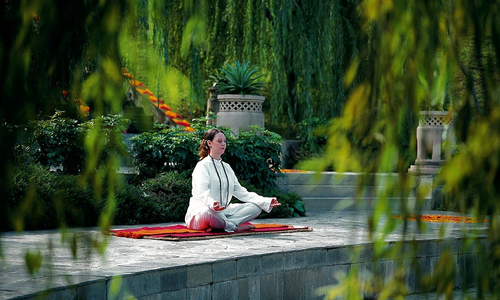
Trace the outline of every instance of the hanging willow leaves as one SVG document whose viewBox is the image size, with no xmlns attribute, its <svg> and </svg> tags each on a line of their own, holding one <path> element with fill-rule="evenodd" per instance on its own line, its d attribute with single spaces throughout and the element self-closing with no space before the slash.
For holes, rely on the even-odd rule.
<svg viewBox="0 0 500 300">
<path fill-rule="evenodd" d="M 153 26 L 156 37 L 161 36 L 164 44 L 158 43 L 169 59 L 164 61 L 165 67 L 175 67 L 191 79 L 191 95 L 188 101 L 193 111 L 203 111 L 205 102 L 199 96 L 203 94 L 207 99 L 209 82 L 207 78 L 226 63 L 233 63 L 237 60 L 250 62 L 261 67 L 268 81 L 264 94 L 267 99 L 265 108 L 270 117 L 269 127 L 278 129 L 283 124 L 288 124 L 293 128 L 302 122 L 312 124 L 312 118 L 328 119 L 339 116 L 346 99 L 343 84 L 343 73 L 358 50 L 358 41 L 357 34 L 359 17 L 355 8 L 357 1 L 342 1 L 338 0 L 324 1 L 315 0 L 301 1 L 281 0 L 277 1 L 271 0 L 250 1 L 218 0 L 207 2 L 205 10 L 206 29 L 208 37 L 204 43 L 196 47 L 191 47 L 191 53 L 183 58 L 180 54 L 188 48 L 188 41 L 182 38 L 180 27 L 185 24 L 190 28 L 195 28 L 193 19 L 188 20 L 185 16 L 186 8 L 181 5 L 174 5 L 170 0 L 162 5 L 167 25 L 160 29 L 156 18 Z M 312 125 L 304 127 L 307 146 L 312 138 Z"/>
<path fill-rule="evenodd" d="M 397 228 L 391 220 L 384 227 L 378 223 L 383 219 L 390 220 L 394 213 L 421 214 L 425 194 L 429 194 L 430 186 L 421 185 L 416 191 L 416 200 L 410 199 L 405 191 L 414 178 L 408 174 L 409 153 L 408 149 L 415 151 L 415 130 L 421 109 L 448 110 L 451 116 L 455 114 L 454 124 L 457 134 L 456 154 L 444 164 L 434 183 L 445 192 L 444 208 L 490 220 L 485 241 L 478 242 L 474 233 L 464 232 L 464 243 L 459 246 L 477 253 L 476 272 L 466 271 L 477 285 L 477 299 L 487 294 L 497 298 L 500 293 L 500 236 L 499 232 L 500 198 L 500 95 L 497 87 L 500 82 L 500 41 L 498 37 L 500 1 L 383 1 L 363 0 L 359 7 L 364 20 L 359 33 L 364 44 L 359 47 L 359 65 L 354 61 L 346 74 L 345 83 L 352 88 L 342 116 L 336 119 L 330 128 L 328 146 L 324 156 L 311 163 L 321 170 L 328 166 L 341 171 L 351 170 L 366 173 L 395 172 L 399 175 L 394 183 L 401 190 L 381 187 L 368 223 L 374 246 L 375 259 L 399 258 L 403 249 L 384 254 L 385 239 L 398 229 L 402 239 L 411 234 L 406 223 Z M 429 277 L 419 281 L 423 286 L 436 288 L 438 293 L 450 298 L 457 279 L 456 258 L 450 252 L 444 251 Z M 380 297 L 404 297 L 408 292 L 402 283 L 387 282 L 380 290 Z M 387 200 L 394 196 L 399 198 L 397 205 Z M 425 227 L 420 222 L 418 229 L 425 233 Z M 347 281 L 336 288 L 347 288 Z"/>
</svg>

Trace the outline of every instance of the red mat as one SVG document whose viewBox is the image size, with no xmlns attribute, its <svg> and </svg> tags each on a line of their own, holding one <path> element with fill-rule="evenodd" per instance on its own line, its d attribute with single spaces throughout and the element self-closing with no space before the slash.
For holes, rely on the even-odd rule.
<svg viewBox="0 0 500 300">
<path fill-rule="evenodd" d="M 254 230 L 239 232 L 207 232 L 188 229 L 185 225 L 174 225 L 162 227 L 144 227 L 131 229 L 117 230 L 112 230 L 106 234 L 114 235 L 118 237 L 153 239 L 173 241 L 194 240 L 198 240 L 218 238 L 240 236 L 266 234 L 288 233 L 297 232 L 312 231 L 312 228 L 306 227 L 297 227 L 281 224 L 252 224 L 256 227 Z"/>
</svg>

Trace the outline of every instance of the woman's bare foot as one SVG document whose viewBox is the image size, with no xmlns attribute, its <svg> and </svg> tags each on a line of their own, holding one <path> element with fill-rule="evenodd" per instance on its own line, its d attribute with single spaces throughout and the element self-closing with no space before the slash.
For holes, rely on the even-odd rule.
<svg viewBox="0 0 500 300">
<path fill-rule="evenodd" d="M 255 228 L 255 226 L 253 225 L 240 225 L 235 228 L 235 232 L 248 231 L 254 230 Z"/>
</svg>

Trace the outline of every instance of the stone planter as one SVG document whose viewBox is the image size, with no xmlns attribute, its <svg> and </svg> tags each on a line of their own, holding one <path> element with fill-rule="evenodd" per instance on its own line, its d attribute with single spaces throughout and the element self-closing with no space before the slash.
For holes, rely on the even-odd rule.
<svg viewBox="0 0 500 300">
<path fill-rule="evenodd" d="M 451 154 L 449 149 L 451 149 L 450 145 L 447 147 L 443 147 L 443 142 L 455 143 L 455 137 L 453 128 L 454 116 L 450 116 L 450 113 L 445 111 L 421 111 L 421 118 L 417 130 L 417 157 L 414 165 L 411 166 L 408 171 L 415 174 L 421 174 L 436 175 L 445 159 L 449 158 Z"/>
<path fill-rule="evenodd" d="M 228 94 L 224 94 L 216 96 L 219 101 L 219 109 L 216 122 L 217 126 L 229 127 L 232 132 L 237 135 L 240 130 L 249 130 L 253 126 L 264 127 L 264 116 L 262 112 L 262 105 L 265 100 L 264 96 L 250 95 Z"/>
</svg>

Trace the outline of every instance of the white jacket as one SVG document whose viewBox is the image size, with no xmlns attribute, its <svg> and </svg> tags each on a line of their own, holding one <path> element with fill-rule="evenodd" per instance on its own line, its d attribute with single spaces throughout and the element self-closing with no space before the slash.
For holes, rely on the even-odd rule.
<svg viewBox="0 0 500 300">
<path fill-rule="evenodd" d="M 198 162 L 192 174 L 192 196 L 190 199 L 189 206 L 185 218 L 186 224 L 190 224 L 191 219 L 196 215 L 203 212 L 208 208 L 215 211 L 213 208 L 215 201 L 221 202 L 221 205 L 225 205 L 226 199 L 230 202 L 233 196 L 243 202 L 248 202 L 253 203 L 268 213 L 272 210 L 271 206 L 272 197 L 263 197 L 253 192 L 248 192 L 247 189 L 240 185 L 236 176 L 230 165 L 220 160 L 213 160 L 209 155 Z M 227 172 L 227 177 L 229 181 L 229 195 L 227 198 L 227 180 L 223 169 Z M 214 163 L 217 168 L 222 184 L 221 189 L 219 183 L 219 178 L 214 167 Z M 221 200 L 221 190 L 222 192 L 222 203 Z M 222 167 L 222 164 L 224 164 L 224 169 Z"/>
</svg>

